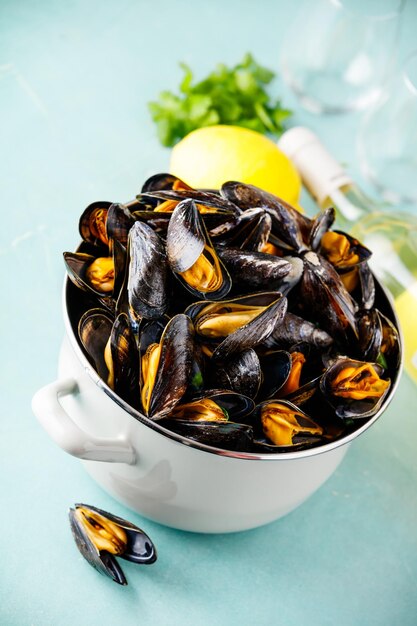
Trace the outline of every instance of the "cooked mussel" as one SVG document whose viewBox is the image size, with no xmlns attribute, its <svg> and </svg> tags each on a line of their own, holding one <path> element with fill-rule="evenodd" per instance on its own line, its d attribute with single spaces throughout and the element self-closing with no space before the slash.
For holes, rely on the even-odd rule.
<svg viewBox="0 0 417 626">
<path fill-rule="evenodd" d="M 154 545 L 150 538 L 143 530 L 131 523 L 110 513 L 90 505 L 78 503 L 68 510 L 71 529 L 77 547 L 83 556 L 97 571 L 122 585 L 127 585 L 127 581 L 123 572 L 115 557 L 119 557 L 137 564 L 153 564 L 157 559 L 157 553 Z"/>
<path fill-rule="evenodd" d="M 166 246 L 168 261 L 172 271 L 184 287 L 195 296 L 209 300 L 219 300 L 227 294 L 231 287 L 231 280 L 230 276 L 217 254 L 211 241 L 206 228 L 198 212 L 196 205 L 193 200 L 183 200 L 173 211 L 168 228 Z"/>
<path fill-rule="evenodd" d="M 114 309 L 115 302 L 122 286 L 126 262 L 126 252 L 124 246 L 117 241 L 114 241 L 112 247 L 111 255 L 107 250 L 106 256 L 103 255 L 104 250 L 93 247 L 88 248 L 95 254 L 83 252 L 64 252 L 63 256 L 68 275 L 72 282 L 79 288 L 88 293 L 92 294 L 97 298 L 110 310 Z"/>
<path fill-rule="evenodd" d="M 324 429 L 298 407 L 290 402 L 283 400 L 269 400 L 257 406 L 254 414 L 255 422 L 255 443 L 257 448 L 268 451 L 292 450 L 322 443 L 324 438 Z"/>
<path fill-rule="evenodd" d="M 325 398 L 334 408 L 337 416 L 343 419 L 361 419 L 370 417 L 377 412 L 390 388 L 390 380 L 381 378 L 384 371 L 380 364 L 358 361 L 340 355 L 324 373 L 320 382 L 320 388 Z"/>
<path fill-rule="evenodd" d="M 175 405 L 179 403 L 187 389 L 194 355 L 193 337 L 194 331 L 191 320 L 185 314 L 178 314 L 171 319 L 166 326 L 159 342 L 150 344 L 141 358 L 141 368 L 140 381 L 142 406 L 146 415 L 152 419 L 160 419 L 170 413 Z"/>
<path fill-rule="evenodd" d="M 94 245 L 101 245 L 108 246 L 108 236 L 106 226 L 108 211 L 112 203 L 103 201 L 99 201 L 91 204 L 83 211 L 79 221 L 79 231 L 83 240 Z"/>
<path fill-rule="evenodd" d="M 358 336 L 356 317 L 356 304 L 342 283 L 338 274 L 334 268 L 324 257 L 312 251 L 309 251 L 303 255 L 304 271 L 300 283 L 300 303 L 303 311 L 309 311 L 320 324 L 327 329 L 332 336 L 337 336 L 341 341 L 347 338 L 348 329 L 352 330 L 354 338 Z"/>
<path fill-rule="evenodd" d="M 105 311 L 101 309 L 93 309 L 84 313 L 79 322 L 78 331 L 81 342 L 94 364 L 97 372 L 107 385 L 133 406 L 138 406 L 137 398 L 139 390 L 138 383 L 138 354 L 135 339 L 128 318 L 125 313 L 120 313 L 115 320 Z"/>
<path fill-rule="evenodd" d="M 281 323 L 285 315 L 287 307 L 287 299 L 278 292 L 265 292 L 263 293 L 253 294 L 215 303 L 198 302 L 187 308 L 186 312 L 194 321 L 196 332 L 203 337 L 216 340 L 223 339 L 213 352 L 213 360 L 227 360 L 230 356 L 261 344 L 272 332 L 277 324 Z"/>
<path fill-rule="evenodd" d="M 370 250 L 364 246 L 356 239 L 347 234 L 340 231 L 334 231 L 328 230 L 322 234 L 319 242 L 320 248 L 320 252 L 337 270 L 347 270 L 365 261 L 369 260 L 372 254 Z"/>
</svg>

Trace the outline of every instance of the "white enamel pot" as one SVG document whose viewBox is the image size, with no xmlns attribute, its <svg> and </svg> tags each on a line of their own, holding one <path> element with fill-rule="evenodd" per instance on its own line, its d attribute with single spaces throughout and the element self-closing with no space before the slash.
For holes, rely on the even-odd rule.
<svg viewBox="0 0 417 626">
<path fill-rule="evenodd" d="M 66 452 L 82 460 L 85 468 L 97 483 L 119 501 L 146 517 L 165 525 L 188 531 L 215 533 L 239 531 L 260 526 L 277 519 L 296 508 L 310 496 L 331 476 L 342 460 L 351 442 L 370 427 L 388 405 L 397 387 L 400 371 L 381 410 L 357 430 L 342 439 L 314 449 L 278 454 L 240 453 L 212 448 L 192 441 L 165 429 L 162 422 L 153 422 L 133 409 L 117 396 L 97 375 L 78 344 L 68 311 L 68 304 L 73 286 L 65 280 L 63 298 L 63 309 L 66 331 L 60 354 L 58 380 L 38 391 L 33 398 L 33 411 L 52 439 Z M 379 287 L 379 297 L 398 326 L 388 295 Z"/>
</svg>

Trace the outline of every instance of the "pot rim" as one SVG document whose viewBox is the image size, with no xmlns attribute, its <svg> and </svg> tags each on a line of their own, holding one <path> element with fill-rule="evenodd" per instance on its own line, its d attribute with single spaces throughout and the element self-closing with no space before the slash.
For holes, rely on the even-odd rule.
<svg viewBox="0 0 417 626">
<path fill-rule="evenodd" d="M 179 444 L 212 454 L 236 459 L 266 461 L 279 461 L 292 460 L 320 455 L 350 443 L 374 424 L 390 404 L 394 396 L 402 375 L 404 357 L 403 348 L 403 336 L 397 315 L 394 306 L 392 296 L 374 275 L 375 281 L 381 289 L 391 308 L 394 322 L 399 333 L 400 343 L 400 361 L 396 378 L 383 404 L 373 417 L 356 430 L 342 438 L 317 447 L 290 452 L 273 453 L 239 452 L 213 447 L 187 438 L 163 427 L 162 422 L 152 420 L 132 407 L 115 393 L 99 376 L 86 357 L 74 333 L 67 306 L 67 288 L 69 284 L 69 277 L 65 275 L 62 294 L 62 304 L 65 329 L 71 345 L 85 372 L 92 380 L 95 385 L 131 416 L 146 426 L 151 428 L 162 436 L 170 439 Z"/>
</svg>

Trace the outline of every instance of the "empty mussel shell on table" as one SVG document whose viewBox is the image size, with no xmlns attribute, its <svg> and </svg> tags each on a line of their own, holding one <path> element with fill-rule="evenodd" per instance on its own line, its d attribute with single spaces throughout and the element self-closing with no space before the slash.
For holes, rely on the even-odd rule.
<svg viewBox="0 0 417 626">
<path fill-rule="evenodd" d="M 93 506 L 78 503 L 69 509 L 69 519 L 74 540 L 83 557 L 98 571 L 121 585 L 127 585 L 127 580 L 115 557 L 119 557 L 137 564 L 149 565 L 157 561 L 157 554 L 155 546 L 147 534 L 141 529 L 128 521 Z"/>
</svg>

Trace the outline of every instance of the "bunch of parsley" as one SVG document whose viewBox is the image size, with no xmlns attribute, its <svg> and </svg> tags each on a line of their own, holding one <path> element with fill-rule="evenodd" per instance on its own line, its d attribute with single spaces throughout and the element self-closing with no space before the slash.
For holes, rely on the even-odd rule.
<svg viewBox="0 0 417 626">
<path fill-rule="evenodd" d="M 231 68 L 221 64 L 203 80 L 193 85 L 193 72 L 184 62 L 180 64 L 185 74 L 180 85 L 180 95 L 167 91 L 161 92 L 157 101 L 148 103 L 149 109 L 157 128 L 159 139 L 164 146 L 172 146 L 190 132 L 198 128 L 217 124 L 236 125 L 252 129 L 261 133 L 268 133 L 279 136 L 283 131 L 283 121 L 291 115 L 291 111 L 282 107 L 279 100 L 272 101 L 265 88 L 271 82 L 275 75 L 272 71 L 259 65 L 250 54 L 246 54 L 242 62 Z"/>
</svg>

